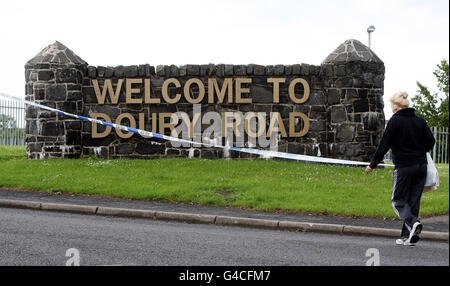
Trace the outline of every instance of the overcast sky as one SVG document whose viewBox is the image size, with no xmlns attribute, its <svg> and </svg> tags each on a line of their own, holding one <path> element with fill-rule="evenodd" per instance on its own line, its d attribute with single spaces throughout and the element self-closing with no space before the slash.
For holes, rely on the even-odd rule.
<svg viewBox="0 0 450 286">
<path fill-rule="evenodd" d="M 422 1 L 406 0 L 371 1 L 367 0 L 326 0 L 304 1 L 274 0 L 232 0 L 200 1 L 196 0 L 180 1 L 171 0 L 145 1 L 130 0 L 122 1 L 52 1 L 48 0 L 30 1 L 0 1 L 0 92 L 24 98 L 24 64 L 49 44 L 60 41 L 91 65 L 111 66 L 141 64 L 160 65 L 209 64 L 289 64 L 304 63 L 318 65 L 336 48 L 347 39 L 357 39 L 368 46 L 367 26 L 373 25 L 377 28 L 372 34 L 372 49 L 384 62 L 386 67 L 385 92 L 385 104 L 390 95 L 400 90 L 407 91 L 411 97 L 417 92 L 416 81 L 420 81 L 433 91 L 437 91 L 435 78 L 432 73 L 442 59 L 448 59 L 449 49 L 449 0 Z M 392 115 L 388 104 L 385 109 L 386 119 Z"/>
</svg>

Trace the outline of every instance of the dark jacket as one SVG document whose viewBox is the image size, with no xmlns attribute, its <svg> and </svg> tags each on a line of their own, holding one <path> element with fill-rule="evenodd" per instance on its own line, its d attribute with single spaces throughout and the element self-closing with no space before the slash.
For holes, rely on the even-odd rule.
<svg viewBox="0 0 450 286">
<path fill-rule="evenodd" d="M 380 143 L 370 164 L 371 169 L 376 167 L 383 159 L 388 150 L 392 148 L 392 159 L 396 167 L 404 167 L 416 164 L 427 163 L 426 153 L 432 149 L 435 143 L 435 140 L 429 127 L 425 120 L 415 115 L 415 109 L 411 108 L 406 108 L 398 111 L 392 116 L 387 125 Z"/>
</svg>

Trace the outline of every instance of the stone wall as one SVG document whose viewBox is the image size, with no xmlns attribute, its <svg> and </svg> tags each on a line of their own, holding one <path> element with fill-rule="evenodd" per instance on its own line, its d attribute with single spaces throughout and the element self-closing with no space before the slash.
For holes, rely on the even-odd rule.
<svg viewBox="0 0 450 286">
<path fill-rule="evenodd" d="M 310 130 L 305 136 L 280 138 L 278 142 L 278 151 L 300 154 L 364 161 L 369 160 L 378 144 L 384 127 L 383 98 L 384 64 L 371 50 L 355 40 L 348 40 L 327 57 L 321 65 L 300 64 L 265 66 L 252 64 L 246 65 L 215 64 L 178 66 L 172 65 L 157 66 L 143 65 L 110 67 L 90 66 L 71 51 L 58 42 L 49 46 L 26 64 L 26 89 L 27 99 L 72 113 L 90 117 L 94 114 L 106 114 L 114 122 L 124 113 L 131 114 L 137 128 L 155 132 L 160 119 L 151 114 L 170 113 L 182 111 L 192 115 L 193 105 L 183 98 L 175 104 L 164 103 L 161 93 L 163 82 L 169 78 L 176 78 L 183 87 L 187 80 L 194 78 L 201 80 L 208 94 L 208 79 L 215 78 L 221 84 L 227 78 L 251 78 L 251 83 L 243 86 L 250 89 L 246 97 L 252 98 L 252 103 L 209 103 L 206 95 L 200 103 L 202 112 L 212 111 L 221 112 L 231 111 L 250 112 L 279 112 L 288 129 L 289 112 L 302 112 L 309 118 Z M 63 157 L 74 158 L 93 155 L 104 158 L 156 158 L 160 157 L 249 158 L 249 154 L 210 148 L 174 148 L 171 143 L 134 134 L 129 138 L 120 138 L 114 129 L 105 138 L 92 138 L 92 123 L 28 107 L 27 112 L 27 152 L 29 158 Z M 146 104 L 126 103 L 125 88 L 120 91 L 118 103 L 113 104 L 107 99 L 105 104 L 99 105 L 94 86 L 94 80 L 102 87 L 106 80 L 110 80 L 115 91 L 120 79 L 150 79 L 150 97 L 160 99 L 161 104 Z M 294 78 L 303 78 L 309 83 L 310 95 L 307 101 L 300 104 L 292 102 L 288 95 L 288 85 Z M 267 78 L 286 78 L 285 83 L 279 85 L 279 103 L 273 103 L 273 85 L 267 83 Z M 132 86 L 144 94 L 145 84 L 141 83 Z M 172 94 L 183 91 L 181 87 L 168 90 Z M 295 123 L 296 130 L 301 129 L 304 123 L 300 121 Z M 303 93 L 302 85 L 297 85 L 296 92 Z M 199 91 L 193 88 L 193 97 L 197 96 Z M 127 118 L 121 122 L 126 125 L 131 124 Z M 97 126 L 98 132 L 103 132 L 105 127 Z"/>
<path fill-rule="evenodd" d="M 82 84 L 86 71 L 87 64 L 72 52 L 60 43 L 56 42 L 45 49 L 25 65 L 26 93 L 26 100 L 34 101 L 47 106 L 75 114 L 79 114 L 83 111 Z M 81 138 L 82 122 L 56 113 L 27 106 L 26 111 L 26 137 L 28 158 L 40 158 L 53 157 L 76 158 L 80 157 L 82 146 Z"/>
</svg>

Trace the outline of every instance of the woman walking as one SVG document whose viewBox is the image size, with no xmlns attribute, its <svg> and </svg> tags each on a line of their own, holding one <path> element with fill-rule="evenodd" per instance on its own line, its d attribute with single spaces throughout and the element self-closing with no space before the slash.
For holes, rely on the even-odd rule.
<svg viewBox="0 0 450 286">
<path fill-rule="evenodd" d="M 426 153 L 432 149 L 435 143 L 435 140 L 431 131 L 425 120 L 415 115 L 415 109 L 409 107 L 408 93 L 404 92 L 397 92 L 390 99 L 391 108 L 394 113 L 387 125 L 380 143 L 369 166 L 366 167 L 366 173 L 370 173 L 382 160 L 390 148 L 392 151 L 392 157 L 395 167 L 393 176 L 392 195 L 391 201 L 395 212 L 399 218 L 403 220 L 403 225 L 401 233 L 401 238 L 396 240 L 396 243 L 400 245 L 415 245 L 420 239 L 419 235 L 423 227 L 419 220 L 420 201 L 424 186 L 427 173 L 427 162 Z"/>
</svg>

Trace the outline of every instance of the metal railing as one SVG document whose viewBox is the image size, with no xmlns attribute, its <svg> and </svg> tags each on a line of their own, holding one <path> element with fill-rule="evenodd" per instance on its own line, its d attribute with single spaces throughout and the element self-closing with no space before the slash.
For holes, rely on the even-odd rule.
<svg viewBox="0 0 450 286">
<path fill-rule="evenodd" d="M 25 104 L 20 102 L 7 100 L 0 100 L 0 145 L 25 145 L 25 138 L 26 134 L 25 125 Z"/>
<path fill-rule="evenodd" d="M 448 144 L 449 144 L 448 140 L 449 134 L 449 128 L 437 127 L 433 127 L 432 129 L 434 136 L 436 140 L 436 143 L 431 153 L 432 158 L 435 163 L 444 163 L 448 164 L 449 162 Z"/>
<path fill-rule="evenodd" d="M 431 127 L 431 132 L 432 130 L 435 140 L 436 138 L 436 143 L 431 151 L 431 156 L 434 162 L 442 164 L 449 164 L 449 128 L 439 127 Z M 385 156 L 384 161 L 388 162 L 392 162 L 392 155 L 390 150 Z"/>
</svg>

